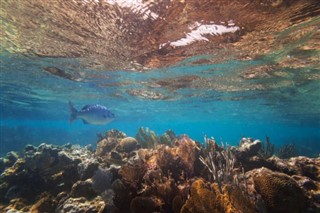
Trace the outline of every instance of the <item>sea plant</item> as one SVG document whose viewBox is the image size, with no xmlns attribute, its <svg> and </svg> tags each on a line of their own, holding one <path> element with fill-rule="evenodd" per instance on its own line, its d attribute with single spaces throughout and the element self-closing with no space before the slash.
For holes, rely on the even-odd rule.
<svg viewBox="0 0 320 213">
<path fill-rule="evenodd" d="M 174 143 L 177 139 L 177 137 L 173 131 L 169 129 L 163 134 L 159 136 L 156 135 L 156 133 L 148 128 L 146 128 L 140 127 L 135 137 L 143 149 L 144 148 L 154 148 L 159 144 L 163 144 L 169 146 L 173 146 Z"/>
<path fill-rule="evenodd" d="M 168 130 L 163 134 L 158 137 L 158 140 L 160 144 L 164 144 L 170 146 L 172 146 L 177 139 L 177 137 L 173 131 L 169 129 L 170 130 Z"/>
<path fill-rule="evenodd" d="M 156 135 L 154 131 L 149 130 L 149 128 L 146 128 L 140 127 L 135 137 L 143 149 L 144 148 L 155 148 L 158 143 L 158 140 Z"/>
<path fill-rule="evenodd" d="M 213 179 L 218 185 L 220 193 L 222 193 L 222 190 L 223 184 L 236 182 L 237 181 L 233 179 L 239 177 L 235 174 L 235 170 L 234 168 L 236 159 L 233 153 L 229 147 L 224 148 L 220 148 L 217 144 L 214 138 L 210 138 L 210 139 L 205 136 L 205 138 L 204 138 L 207 150 L 207 156 L 204 157 L 202 156 L 199 157 L 200 161 L 206 166 L 211 174 Z"/>
<path fill-rule="evenodd" d="M 277 153 L 277 156 L 282 159 L 287 159 L 298 155 L 298 152 L 294 144 L 284 144 L 284 145 L 280 147 Z"/>
<path fill-rule="evenodd" d="M 257 153 L 261 156 L 266 159 L 271 157 L 273 156 L 275 152 L 275 148 L 274 143 L 273 145 L 270 141 L 270 139 L 267 135 L 266 138 L 265 143 L 261 143 L 261 148 L 259 152 Z"/>
</svg>

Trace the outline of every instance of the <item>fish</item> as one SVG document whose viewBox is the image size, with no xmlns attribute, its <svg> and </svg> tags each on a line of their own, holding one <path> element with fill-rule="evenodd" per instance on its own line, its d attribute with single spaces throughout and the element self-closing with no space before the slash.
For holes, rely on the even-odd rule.
<svg viewBox="0 0 320 213">
<path fill-rule="evenodd" d="M 98 104 L 86 105 L 80 110 L 78 111 L 73 105 L 71 101 L 69 101 L 69 106 L 71 115 L 70 118 L 70 123 L 71 123 L 76 119 L 82 119 L 82 120 L 84 124 L 103 125 L 109 123 L 115 119 L 115 115 L 106 107 Z"/>
</svg>

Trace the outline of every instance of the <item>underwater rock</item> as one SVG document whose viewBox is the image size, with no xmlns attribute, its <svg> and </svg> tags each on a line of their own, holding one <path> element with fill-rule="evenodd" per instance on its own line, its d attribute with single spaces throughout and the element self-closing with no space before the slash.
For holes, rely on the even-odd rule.
<svg viewBox="0 0 320 213">
<path fill-rule="evenodd" d="M 269 169 L 274 169 L 275 167 L 274 165 L 269 159 L 267 160 L 258 156 L 254 156 L 249 158 L 241 160 L 242 169 L 243 168 L 245 172 L 255 169 L 263 167 L 265 167 Z"/>
<path fill-rule="evenodd" d="M 7 190 L 8 192 L 9 187 L 8 183 L 7 183 L 3 181 L 1 181 L 0 188 L 0 206 L 2 202 L 3 203 L 7 201 L 6 196 Z"/>
<path fill-rule="evenodd" d="M 0 158 L 0 174 L 7 168 L 13 166 L 13 165 L 19 158 L 19 157 L 18 153 L 14 152 L 8 152 L 4 158 Z"/>
<path fill-rule="evenodd" d="M 254 156 L 252 157 L 243 159 L 242 158 L 240 162 L 245 171 L 249 171 L 255 169 L 263 167 L 267 168 L 273 171 L 276 171 L 284 173 L 290 175 L 304 175 L 309 176 L 305 174 L 301 171 L 305 168 L 306 170 L 311 169 L 311 170 L 309 175 L 313 176 L 319 174 L 320 166 L 315 166 L 315 160 L 311 160 L 310 158 L 304 157 L 299 157 L 287 159 L 282 159 L 276 156 L 273 156 L 267 159 L 263 157 L 258 156 Z M 304 172 L 308 173 L 307 171 Z M 314 173 L 313 175 L 311 173 Z M 314 169 L 317 168 L 319 169 Z"/>
<path fill-rule="evenodd" d="M 4 158 L 0 158 L 0 174 L 3 172 L 6 167 L 5 165 L 6 163 L 5 164 L 5 159 Z"/>
<path fill-rule="evenodd" d="M 302 190 L 294 179 L 287 175 L 279 172 L 274 172 L 266 168 L 256 169 L 257 170 L 252 171 L 252 176 L 254 184 L 254 187 L 258 194 L 260 194 L 265 204 L 267 212 L 280 212 L 284 213 L 286 212 L 290 213 L 299 212 L 303 212 L 306 208 L 307 201 L 305 196 Z"/>
<path fill-rule="evenodd" d="M 119 209 L 119 212 L 130 212 L 130 204 L 132 200 L 136 195 L 137 192 L 131 191 L 120 179 L 116 179 L 112 184 L 112 188 L 114 192 L 114 197 L 113 201 L 115 206 Z"/>
<path fill-rule="evenodd" d="M 316 181 L 320 181 L 320 158 L 310 158 L 302 156 L 290 158 L 291 159 L 281 159 L 277 157 L 274 156 L 268 159 L 267 160 L 268 164 L 267 168 L 272 170 L 282 172 L 289 175 L 295 175 L 306 176 Z"/>
<path fill-rule="evenodd" d="M 82 162 L 78 164 L 78 172 L 81 179 L 81 180 L 85 180 L 92 177 L 97 169 L 98 169 L 99 163 L 96 159 L 92 158 L 87 158 L 83 160 L 82 161 Z"/>
<path fill-rule="evenodd" d="M 28 151 L 26 157 L 25 155 L 26 166 L 29 170 L 36 171 L 43 171 L 47 170 L 53 172 L 57 169 L 57 170 L 61 170 L 63 169 L 63 165 L 57 163 L 59 162 L 63 164 L 60 160 L 64 160 L 66 159 L 62 159 L 59 155 L 59 152 L 63 150 L 62 149 L 53 145 L 42 143 L 37 147 L 35 151 Z M 68 162 L 65 163 L 69 163 L 71 160 L 68 159 Z"/>
<path fill-rule="evenodd" d="M 131 202 L 130 206 L 131 212 L 136 213 L 145 213 L 156 212 L 160 212 L 160 208 L 159 208 L 161 204 L 156 198 L 150 197 L 135 197 Z"/>
<path fill-rule="evenodd" d="M 42 144 L 37 147 L 29 146 L 25 148 L 24 158 L 18 159 L 13 166 L 9 167 L 1 174 L 0 178 L 3 182 L 0 187 L 4 196 L 0 196 L 1 201 L 11 200 L 18 197 L 26 199 L 28 203 L 32 203 L 36 201 L 38 196 L 44 192 L 48 192 L 54 195 L 65 190 L 70 191 L 72 186 L 82 177 L 89 176 L 93 176 L 95 168 L 97 168 L 97 163 L 89 163 L 93 157 L 93 153 L 89 149 L 76 146 L 69 148 L 45 144 Z"/>
<path fill-rule="evenodd" d="M 35 152 L 36 151 L 36 147 L 30 144 L 29 144 L 24 147 L 24 151 L 25 153 L 28 152 Z"/>
<path fill-rule="evenodd" d="M 13 166 L 10 167 L 6 169 L 5 170 L 0 176 L 0 180 L 4 183 L 6 183 L 11 186 L 13 186 L 16 184 L 21 182 L 28 174 L 27 175 L 25 160 L 23 159 L 18 159 Z"/>
<path fill-rule="evenodd" d="M 266 167 L 269 169 L 274 171 L 278 171 L 289 175 L 298 174 L 298 171 L 296 167 L 291 164 L 289 164 L 287 160 L 281 159 L 275 156 L 272 157 L 266 160 L 272 165 L 270 167 Z"/>
<path fill-rule="evenodd" d="M 138 142 L 135 138 L 131 137 L 125 137 L 127 138 L 123 138 L 120 142 L 120 146 L 122 150 L 129 153 L 137 148 Z"/>
<path fill-rule="evenodd" d="M 111 186 L 113 178 L 113 174 L 111 170 L 100 168 L 98 168 L 92 178 L 92 188 L 93 188 L 95 192 L 100 193 L 100 194 L 112 188 L 111 187 Z"/>
<path fill-rule="evenodd" d="M 115 161 L 120 162 L 121 162 L 122 158 L 122 155 L 116 151 L 112 151 L 110 154 L 111 159 L 115 160 L 112 162 L 117 162 Z"/>
<path fill-rule="evenodd" d="M 106 206 L 103 200 L 99 196 L 92 200 L 87 200 L 83 197 L 77 198 L 69 198 L 64 201 L 65 202 L 59 203 L 59 204 L 56 210 L 56 212 L 65 213 L 75 212 L 78 213 L 91 213 L 104 212 Z"/>
<path fill-rule="evenodd" d="M 34 213 L 49 212 L 54 212 L 56 208 L 57 204 L 57 202 L 53 196 L 49 194 L 43 194 L 40 199 L 30 208 L 30 213 Z"/>
<path fill-rule="evenodd" d="M 320 183 L 309 178 L 304 176 L 293 175 L 292 177 L 298 184 L 303 190 L 308 198 L 308 208 L 311 213 L 312 211 L 310 210 L 313 210 L 320 209 Z"/>
<path fill-rule="evenodd" d="M 29 207 L 27 203 L 28 203 L 25 199 L 19 198 L 15 198 L 17 199 L 12 199 L 7 207 L 5 207 L 3 212 L 10 213 L 16 213 L 29 212 Z"/>
<path fill-rule="evenodd" d="M 12 152 L 8 152 L 5 157 L 4 160 L 4 167 L 6 168 L 11 166 L 18 160 L 19 156 L 17 152 L 10 151 Z"/>
<path fill-rule="evenodd" d="M 289 165 L 294 167 L 296 168 L 295 170 L 297 175 L 305 176 L 310 178 L 313 180 L 320 182 L 320 157 L 313 159 L 306 157 L 300 156 L 298 157 L 294 157 L 289 159 L 288 162 Z"/>
<path fill-rule="evenodd" d="M 184 202 L 181 196 L 180 195 L 176 195 L 172 201 L 172 212 L 175 213 L 180 213 L 180 211 L 184 203 Z"/>
<path fill-rule="evenodd" d="M 238 148 L 233 150 L 236 157 L 238 161 L 240 161 L 246 158 L 248 158 L 257 155 L 261 147 L 261 142 L 260 140 L 256 140 L 254 141 L 250 138 L 242 138 L 240 142 L 240 144 Z"/>
<path fill-rule="evenodd" d="M 71 197 L 75 198 L 84 197 L 88 199 L 95 197 L 97 195 L 94 189 L 93 188 L 93 184 L 91 179 L 88 179 L 84 181 L 77 181 L 72 187 L 70 194 Z"/>
<path fill-rule="evenodd" d="M 316 190 L 318 189 L 317 182 L 305 176 L 293 175 L 292 178 L 298 183 L 300 187 L 308 191 L 309 190 Z"/>
</svg>

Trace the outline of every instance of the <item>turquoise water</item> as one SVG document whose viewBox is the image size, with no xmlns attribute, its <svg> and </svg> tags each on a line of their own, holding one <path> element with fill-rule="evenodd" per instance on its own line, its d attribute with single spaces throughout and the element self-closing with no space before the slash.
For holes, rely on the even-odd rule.
<svg viewBox="0 0 320 213">
<path fill-rule="evenodd" d="M 96 143 L 97 135 L 116 128 L 133 137 L 140 127 L 147 127 L 160 135 L 169 128 L 179 134 L 186 134 L 202 143 L 204 135 L 215 137 L 219 141 L 236 146 L 242 137 L 250 137 L 264 141 L 267 135 L 278 148 L 284 144 L 294 144 L 301 155 L 317 156 L 320 152 L 320 98 L 319 5 L 317 1 L 264 1 L 247 1 L 231 4 L 219 2 L 219 7 L 209 3 L 199 4 L 195 1 L 157 1 L 151 2 L 101 1 L 68 1 L 61 0 L 47 3 L 42 1 L 26 2 L 5 1 L 1 4 L 0 81 L 0 155 L 12 150 L 18 151 L 28 144 L 36 145 L 44 142 L 57 144 L 74 143 L 83 145 Z M 88 104 L 101 104 L 107 106 L 117 117 L 112 123 L 102 126 L 87 125 L 78 120 L 70 124 L 69 99 L 79 109 Z M 219 28 L 230 29 L 226 32 L 214 31 Z"/>
<path fill-rule="evenodd" d="M 103 133 L 111 129 L 118 129 L 130 136 L 134 136 L 139 127 L 147 127 L 158 134 L 162 134 L 168 129 L 173 129 L 177 135 L 185 134 L 202 143 L 204 135 L 215 137 L 219 141 L 236 146 L 242 137 L 250 137 L 264 141 L 266 136 L 270 137 L 270 141 L 278 147 L 284 144 L 294 143 L 301 155 L 308 155 L 315 156 L 320 152 L 319 143 L 320 139 L 319 102 L 319 82 L 313 81 L 293 87 L 278 86 L 274 89 L 262 90 L 250 89 L 253 84 L 275 85 L 283 80 L 276 79 L 264 81 L 255 79 L 241 82 L 233 81 L 233 75 L 266 62 L 262 60 L 254 61 L 228 61 L 223 63 L 197 66 L 190 63 L 191 59 L 171 67 L 143 72 L 131 72 L 125 71 L 105 72 L 90 70 L 82 70 L 82 81 L 74 81 L 56 76 L 44 71 L 43 67 L 52 66 L 65 68 L 82 69 L 75 59 L 38 58 L 6 53 L 1 58 L 1 154 L 14 150 L 20 151 L 27 144 L 37 145 L 43 142 L 57 144 L 74 143 L 84 145 L 90 144 L 95 145 L 98 133 Z M 71 125 L 69 121 L 70 115 L 68 105 L 68 100 L 72 101 L 77 109 L 81 109 L 84 105 L 97 103 L 107 106 L 117 116 L 114 121 L 106 125 L 99 126 L 83 124 L 81 120 L 77 120 Z M 210 88 L 201 88 L 192 85 L 181 78 L 169 87 L 154 86 L 154 82 L 164 79 L 175 79 L 186 76 L 196 76 L 205 80 L 209 79 L 217 85 L 218 89 Z M 139 90 L 138 95 L 130 95 L 130 90 Z M 221 86 L 234 87 L 233 91 L 228 91 Z M 140 96 L 142 90 L 148 92 L 146 96 Z M 291 77 L 293 84 L 300 79 Z"/>
</svg>

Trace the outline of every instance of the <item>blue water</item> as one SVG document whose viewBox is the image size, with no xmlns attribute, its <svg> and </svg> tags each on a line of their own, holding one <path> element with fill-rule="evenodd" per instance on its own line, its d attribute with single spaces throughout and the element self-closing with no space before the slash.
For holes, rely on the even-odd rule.
<svg viewBox="0 0 320 213">
<path fill-rule="evenodd" d="M 316 155 L 319 151 L 319 127 L 271 123 L 267 124 L 263 123 L 246 121 L 238 122 L 209 121 L 197 122 L 185 122 L 173 121 L 168 123 L 159 121 L 148 120 L 133 122 L 135 121 L 116 121 L 106 126 L 83 125 L 80 121 L 70 125 L 68 121 L 68 116 L 65 121 L 45 120 L 1 120 L 1 155 L 12 150 L 19 150 L 27 144 L 37 145 L 41 143 L 49 143 L 61 145 L 67 143 L 86 145 L 90 144 L 94 146 L 97 140 L 96 134 L 115 128 L 124 132 L 129 136 L 135 136 L 139 127 L 148 127 L 152 130 L 155 130 L 157 134 L 162 134 L 168 129 L 174 130 L 177 135 L 183 134 L 187 134 L 194 139 L 202 143 L 204 135 L 215 137 L 217 141 L 233 145 L 237 145 L 241 137 L 251 137 L 257 139 L 265 140 L 266 136 L 270 137 L 271 142 L 279 146 L 285 144 L 292 143 L 296 145 L 302 155 Z"/>
<path fill-rule="evenodd" d="M 98 133 L 103 133 L 111 129 L 117 129 L 124 132 L 129 136 L 135 136 L 139 127 L 148 127 L 159 135 L 164 133 L 167 129 L 172 129 L 177 135 L 185 134 L 202 143 L 204 135 L 215 137 L 217 141 L 236 146 L 242 137 L 250 137 L 264 141 L 267 135 L 277 148 L 284 144 L 293 143 L 301 155 L 317 156 L 320 152 L 320 125 L 319 82 L 313 81 L 300 83 L 298 75 L 264 80 L 258 79 L 239 81 L 238 74 L 247 69 L 267 63 L 264 59 L 245 61 L 238 61 L 232 60 L 222 63 L 203 65 L 195 65 L 191 63 L 196 57 L 167 68 L 151 70 L 144 72 L 114 71 L 96 71 L 83 68 L 75 59 L 49 58 L 41 58 L 3 52 L 1 56 L 1 86 L 0 103 L 1 108 L 0 149 L 1 156 L 11 150 L 19 151 L 27 144 L 37 145 L 43 142 L 57 144 L 71 143 L 85 145 L 90 144 L 95 145 Z M 107 106 L 116 115 L 116 119 L 107 125 L 99 126 L 83 124 L 81 120 L 77 120 L 71 125 L 69 121 L 70 115 L 68 105 L 70 99 L 78 110 L 85 105 L 98 103 Z M 44 71 L 42 67 L 55 66 L 81 77 L 81 81 L 74 81 L 56 76 Z M 207 85 L 203 87 L 184 84 L 183 76 L 196 76 L 201 78 Z M 157 86 L 155 82 L 172 79 L 181 79 L 170 86 Z M 139 95 L 143 91 L 147 91 L 151 94 L 157 94 L 156 97 L 146 97 Z M 256 85 L 264 85 L 267 89 L 254 89 Z M 130 95 L 132 90 L 139 91 L 137 95 Z M 281 70 L 288 73 L 293 70 Z M 292 82 L 289 86 L 283 82 Z M 301 69 L 299 73 L 308 71 Z"/>
</svg>

